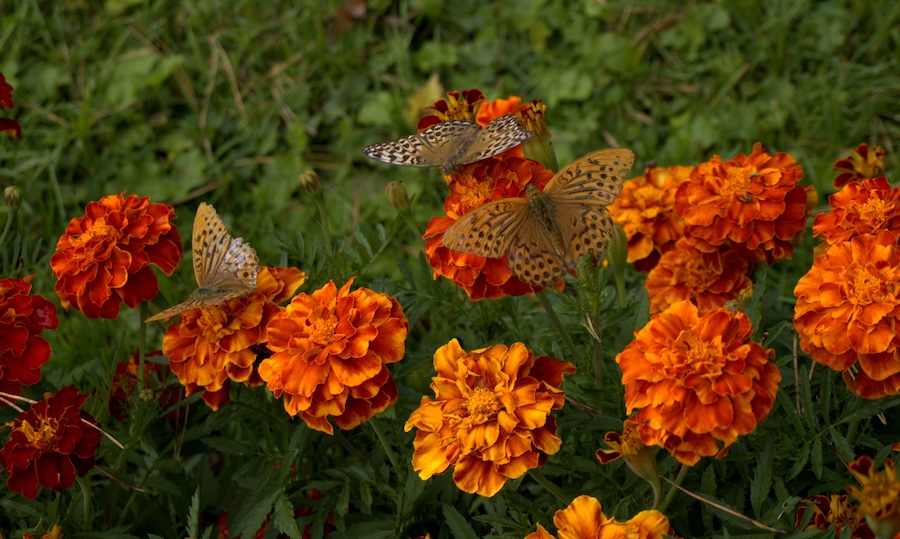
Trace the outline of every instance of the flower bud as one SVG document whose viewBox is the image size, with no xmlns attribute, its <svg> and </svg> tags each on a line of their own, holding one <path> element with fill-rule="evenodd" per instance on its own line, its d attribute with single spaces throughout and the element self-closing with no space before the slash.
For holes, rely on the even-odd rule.
<svg viewBox="0 0 900 539">
<path fill-rule="evenodd" d="M 321 191 L 322 181 L 319 175 L 310 169 L 309 171 L 304 172 L 300 175 L 299 180 L 300 185 L 307 194 L 314 195 Z"/>
<path fill-rule="evenodd" d="M 4 201 L 7 206 L 13 210 L 17 210 L 21 204 L 21 192 L 19 188 L 14 186 L 9 186 L 4 189 L 3 195 Z"/>
<path fill-rule="evenodd" d="M 395 210 L 401 213 L 409 210 L 411 205 L 408 193 L 402 182 L 394 181 L 388 184 L 385 189 L 385 193 L 389 201 Z"/>
</svg>

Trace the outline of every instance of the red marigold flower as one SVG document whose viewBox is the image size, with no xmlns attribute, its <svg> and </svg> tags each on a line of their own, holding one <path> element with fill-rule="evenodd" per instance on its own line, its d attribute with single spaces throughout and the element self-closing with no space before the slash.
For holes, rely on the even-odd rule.
<svg viewBox="0 0 900 539">
<path fill-rule="evenodd" d="M 182 238 L 171 220 L 175 218 L 174 209 L 166 204 L 148 202 L 150 197 L 111 195 L 86 205 L 86 215 L 71 220 L 64 235 L 60 237 L 50 263 L 57 280 L 55 288 L 65 309 L 73 305 L 89 318 L 117 318 L 122 301 L 131 309 L 155 297 L 158 292 L 158 283 L 150 264 L 155 264 L 166 276 L 173 273 L 183 255 Z"/>
<path fill-rule="evenodd" d="M 433 113 L 420 118 L 417 127 L 418 131 L 424 130 L 434 125 L 445 121 L 458 119 L 475 120 L 475 109 L 485 98 L 481 91 L 474 89 L 463 91 L 451 91 L 447 93 L 447 98 L 439 100 L 432 106 L 428 108 L 434 111 Z"/>
<path fill-rule="evenodd" d="M 349 430 L 384 410 L 397 400 L 397 387 L 386 365 L 403 359 L 409 324 L 397 299 L 366 288 L 350 291 L 351 279 L 339 290 L 332 281 L 312 294 L 298 294 L 278 317 L 268 324 L 268 347 L 275 353 L 260 364 L 259 373 L 277 399 L 284 394 L 284 408 L 292 416 L 300 415 L 310 428 L 333 434 L 333 427 L 327 420 L 330 416 L 341 429 Z"/>
<path fill-rule="evenodd" d="M 133 353 L 127 362 L 118 362 L 112 381 L 108 406 L 110 414 L 118 421 L 123 422 L 127 419 L 130 409 L 128 401 L 133 398 L 134 390 L 138 384 L 139 354 Z M 150 361 L 150 358 L 163 356 L 162 351 L 157 350 L 146 353 L 145 357 L 143 378 L 145 391 L 150 395 L 140 395 L 141 400 L 150 400 L 155 395 L 160 409 L 165 410 L 176 404 L 183 398 L 181 392 L 178 387 L 166 384 L 172 369 L 167 365 Z M 185 413 L 185 408 L 180 408 L 166 414 L 167 419 L 176 420 L 183 418 Z"/>
<path fill-rule="evenodd" d="M 846 184 L 839 192 L 830 196 L 829 201 L 833 211 L 818 214 L 815 218 L 813 226 L 813 234 L 832 245 L 846 241 L 857 235 L 871 233 L 884 229 L 890 231 L 896 236 L 900 236 L 900 189 L 892 188 L 885 177 L 870 179 L 864 179 Z"/>
<path fill-rule="evenodd" d="M 557 511 L 554 517 L 554 524 L 558 527 L 559 538 L 572 539 L 638 538 L 645 539 L 662 539 L 667 536 L 677 538 L 669 524 L 668 518 L 660 512 L 655 510 L 642 511 L 626 522 L 619 522 L 604 515 L 599 501 L 591 496 L 583 495 L 576 498 L 567 508 Z M 537 531 L 525 537 L 525 539 L 555 539 L 538 523 Z"/>
<path fill-rule="evenodd" d="M 697 307 L 688 301 L 681 301 L 653 317 L 647 325 L 635 334 L 635 339 L 615 358 L 621 367 L 627 410 L 630 415 L 635 408 L 642 408 L 632 419 L 639 423 L 638 431 L 645 444 L 662 446 L 683 464 L 694 465 L 703 456 L 722 454 L 739 436 L 753 431 L 771 410 L 781 377 L 780 371 L 771 361 L 775 350 L 764 348 L 750 339 L 752 331 L 749 319 L 744 313 L 715 309 L 699 317 Z"/>
<path fill-rule="evenodd" d="M 425 253 L 429 263 L 434 270 L 434 278 L 441 276 L 448 278 L 465 291 L 472 301 L 522 295 L 533 292 L 535 288 L 520 281 L 509 268 L 506 255 L 500 259 L 489 259 L 475 255 L 457 252 L 444 247 L 442 240 L 444 232 L 462 215 L 474 208 L 494 200 L 511 197 L 524 196 L 528 183 L 542 189 L 554 174 L 533 161 L 519 158 L 504 156 L 466 166 L 450 183 L 450 193 L 444 204 L 445 216 L 433 218 L 429 221 L 423 239 L 427 239 Z"/>
<path fill-rule="evenodd" d="M 720 245 L 713 252 L 702 252 L 683 238 L 676 243 L 674 248 L 665 253 L 654 268 L 648 274 L 644 284 L 649 296 L 651 314 L 663 311 L 678 301 L 689 300 L 698 306 L 700 314 L 724 306 L 726 302 L 737 298 L 742 290 L 752 287 L 752 282 L 748 275 L 751 269 L 745 257 L 727 244 Z"/>
<path fill-rule="evenodd" d="M 419 408 L 412 413 L 405 426 L 405 430 L 418 429 L 414 443 L 413 466 L 423 481 L 454 466 L 453 480 L 462 491 L 490 497 L 497 493 L 508 479 L 518 478 L 530 469 L 542 465 L 548 456 L 559 451 L 561 440 L 556 435 L 556 422 L 550 411 L 563 407 L 564 393 L 559 389 L 564 375 L 576 371 L 572 364 L 545 356 L 536 357 L 520 342 L 511 346 L 499 345 L 467 352 L 454 339 L 434 353 L 434 366 L 437 372 L 431 383 L 435 399 L 423 395 Z"/>
<path fill-rule="evenodd" d="M 877 145 L 870 147 L 865 143 L 861 143 L 847 156 L 837 160 L 832 169 L 839 172 L 834 180 L 835 188 L 840 189 L 851 182 L 883 176 L 885 168 L 885 149 Z"/>
<path fill-rule="evenodd" d="M 770 265 L 783 258 L 791 258 L 793 247 L 791 241 L 804 229 L 808 212 L 807 203 L 808 193 L 798 182 L 803 176 L 802 167 L 787 153 L 778 153 L 773 156 L 765 152 L 760 143 L 756 143 L 750 156 L 742 154 L 724 163 L 717 155 L 710 162 L 699 164 L 691 174 L 690 179 L 678 188 L 675 198 L 675 212 L 686 221 L 685 234 L 698 249 L 709 251 L 729 240 L 752 261 L 764 260 Z"/>
<path fill-rule="evenodd" d="M 23 384 L 29 386 L 39 382 L 41 374 L 41 366 L 48 361 L 52 348 L 40 334 L 44 329 L 56 329 L 58 322 L 55 305 L 39 295 L 29 295 L 33 274 L 20 279 L 8 278 L 0 280 L 0 391 L 18 395 Z"/>
<path fill-rule="evenodd" d="M 610 214 L 614 221 L 622 226 L 628 240 L 628 262 L 633 263 L 638 271 L 648 271 L 655 266 L 661 255 L 672 249 L 678 239 L 683 237 L 684 221 L 675 215 L 675 193 L 678 187 L 688 179 L 695 167 L 685 166 L 674 166 L 666 168 L 650 168 L 641 176 L 626 181 L 619 195 L 609 208 Z"/>
<path fill-rule="evenodd" d="M 257 276 L 257 289 L 247 296 L 230 300 L 224 304 L 189 310 L 182 313 L 179 323 L 170 325 L 163 339 L 163 352 L 169 359 L 171 369 L 186 388 L 186 396 L 202 390 L 202 398 L 215 411 L 228 402 L 228 391 L 231 381 L 257 387 L 262 383 L 255 366 L 258 354 L 268 339 L 266 328 L 269 322 L 282 312 L 278 304 L 286 300 L 306 281 L 306 274 L 295 268 L 273 268 L 261 266 Z"/>
<path fill-rule="evenodd" d="M 828 530 L 834 527 L 834 538 L 839 537 L 845 528 L 851 528 L 851 539 L 875 539 L 874 534 L 863 519 L 848 502 L 848 497 L 845 493 L 841 495 L 835 494 L 829 497 L 821 495 L 816 495 L 805 501 L 809 504 L 798 509 L 795 521 L 795 530 L 801 531 L 800 525 L 805 515 L 806 508 L 812 508 L 814 513 L 809 523 L 802 531 L 813 530 Z"/>
<path fill-rule="evenodd" d="M 859 482 L 862 488 L 847 486 L 847 492 L 860 502 L 856 512 L 864 517 L 876 537 L 893 537 L 900 533 L 900 484 L 898 480 L 895 463 L 891 458 L 886 458 L 884 462 L 884 472 L 876 472 L 872 458 L 864 455 L 851 462 L 848 466 L 849 470 Z"/>
<path fill-rule="evenodd" d="M 794 324 L 799 334 L 801 348 L 816 361 L 838 371 L 846 371 L 852 367 L 859 367 L 854 380 L 847 376 L 845 380 L 852 391 L 865 398 L 872 399 L 900 393 L 900 350 L 897 345 L 895 327 L 900 319 L 900 251 L 892 233 L 882 229 L 875 234 L 864 234 L 828 248 L 824 255 L 817 258 L 808 273 L 799 280 L 794 290 L 797 301 L 795 307 Z"/>
<path fill-rule="evenodd" d="M 98 429 L 86 424 L 82 420 L 96 425 L 94 418 L 88 413 L 80 409 L 90 395 L 80 395 L 75 387 L 64 387 L 54 395 L 46 394 L 44 400 L 35 404 L 27 411 L 21 414 L 11 423 L 12 431 L 9 439 L 0 451 L 0 461 L 9 475 L 7 486 L 29 499 L 37 497 L 37 486 L 62 490 L 72 486 L 76 476 L 84 476 L 93 466 L 101 435 Z"/>
<path fill-rule="evenodd" d="M 0 108 L 8 108 L 12 109 L 14 106 L 12 96 L 13 87 L 7 83 L 4 75 L 0 71 Z M 5 119 L 0 119 L 0 132 L 8 132 L 12 137 L 17 139 L 21 137 L 21 127 L 19 123 L 13 120 Z"/>
</svg>

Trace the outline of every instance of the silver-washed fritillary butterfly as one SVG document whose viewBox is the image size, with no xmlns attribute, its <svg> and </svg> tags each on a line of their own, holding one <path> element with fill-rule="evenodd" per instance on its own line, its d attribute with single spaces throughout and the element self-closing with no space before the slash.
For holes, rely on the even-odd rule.
<svg viewBox="0 0 900 539">
<path fill-rule="evenodd" d="M 161 312 L 147 319 L 146 322 L 169 318 L 188 310 L 213 305 L 221 304 L 228 300 L 242 297 L 249 294 L 255 290 L 258 271 L 258 257 L 254 249 L 241 238 L 232 238 L 212 206 L 202 202 L 198 207 L 194 222 L 192 238 L 193 266 L 198 287 L 188 299 Z"/>
<path fill-rule="evenodd" d="M 546 286 L 555 282 L 576 265 L 579 257 L 591 253 L 599 257 L 607 249 L 613 225 L 607 207 L 615 200 L 634 161 L 633 151 L 623 148 L 614 148 L 593 152 L 578 159 L 557 173 L 546 185 L 542 192 L 532 185 L 526 187 L 527 198 L 507 198 L 489 202 L 464 214 L 443 233 L 443 244 L 451 250 L 492 258 L 508 255 L 508 266 L 521 281 L 534 286 Z"/>
<path fill-rule="evenodd" d="M 436 124 L 416 134 L 407 136 L 394 141 L 375 144 L 364 147 L 361 151 L 366 156 L 376 160 L 391 164 L 420 167 L 440 167 L 442 174 L 449 175 L 461 166 L 494 156 L 520 144 L 535 134 L 525 129 L 514 114 L 508 114 L 492 120 L 483 129 L 475 122 L 467 120 L 451 120 Z"/>
</svg>

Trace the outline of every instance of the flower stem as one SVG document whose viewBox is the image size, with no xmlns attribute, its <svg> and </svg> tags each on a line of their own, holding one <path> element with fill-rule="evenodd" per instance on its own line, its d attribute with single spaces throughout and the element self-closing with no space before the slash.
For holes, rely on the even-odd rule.
<svg viewBox="0 0 900 539">
<path fill-rule="evenodd" d="M 77 478 L 76 481 L 79 486 L 83 496 L 83 502 L 82 507 L 83 513 L 82 517 L 84 522 L 87 523 L 92 521 L 91 510 L 91 489 L 89 475 Z"/>
<path fill-rule="evenodd" d="M 391 447 L 386 435 L 377 417 L 372 417 L 369 421 L 369 423 L 372 427 L 393 467 L 395 468 L 399 468 L 399 462 L 394 452 Z"/>
<path fill-rule="evenodd" d="M 144 376 L 145 349 L 146 343 L 146 330 L 147 324 L 143 322 L 148 316 L 148 311 L 147 302 L 142 302 L 139 307 L 139 314 L 140 318 L 139 329 L 139 346 L 138 350 L 139 356 L 139 361 L 137 377 L 137 390 L 136 392 L 137 398 L 141 398 L 145 383 Z"/>
<path fill-rule="evenodd" d="M 326 210 L 324 199 L 324 191 L 321 191 L 315 195 L 316 204 L 320 213 L 320 217 L 322 225 L 323 236 L 327 255 L 332 256 L 332 247 L 331 243 Z"/>
<path fill-rule="evenodd" d="M 17 207 L 16 209 L 10 209 L 9 215 L 3 230 L 2 234 L 0 234 L 0 246 L 3 246 L 6 240 L 8 234 L 12 227 L 12 224 L 18 211 Z"/>
<path fill-rule="evenodd" d="M 545 290 L 540 291 L 535 293 L 535 295 L 548 315 L 552 323 L 559 333 L 572 354 L 573 361 L 577 359 L 578 355 L 576 347 L 568 334 L 565 330 L 560 320 L 556 314 L 548 297 Z"/>
<path fill-rule="evenodd" d="M 665 513 L 666 509 L 671 502 L 674 496 L 678 489 L 673 487 L 669 491 L 667 495 L 665 500 L 662 505 L 659 509 L 660 512 Z M 681 468 L 674 482 L 674 485 L 680 486 L 686 476 L 688 471 L 690 467 L 685 465 L 681 465 Z"/>
<path fill-rule="evenodd" d="M 538 469 L 532 469 L 528 472 L 530 476 L 546 490 L 560 501 L 563 505 L 569 505 L 572 500 L 568 497 L 553 483 Z"/>
</svg>

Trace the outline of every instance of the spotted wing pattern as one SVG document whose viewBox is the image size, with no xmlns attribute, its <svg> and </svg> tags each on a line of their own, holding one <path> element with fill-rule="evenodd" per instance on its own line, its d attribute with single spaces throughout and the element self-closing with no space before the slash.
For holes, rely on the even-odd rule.
<svg viewBox="0 0 900 539">
<path fill-rule="evenodd" d="M 258 272 L 258 257 L 254 249 L 241 238 L 232 238 L 213 207 L 205 203 L 201 203 L 195 216 L 192 241 L 194 274 L 199 287 L 188 299 L 147 319 L 147 322 L 169 318 L 191 309 L 223 303 L 228 300 L 245 296 L 256 289 L 256 279 Z"/>
</svg>

